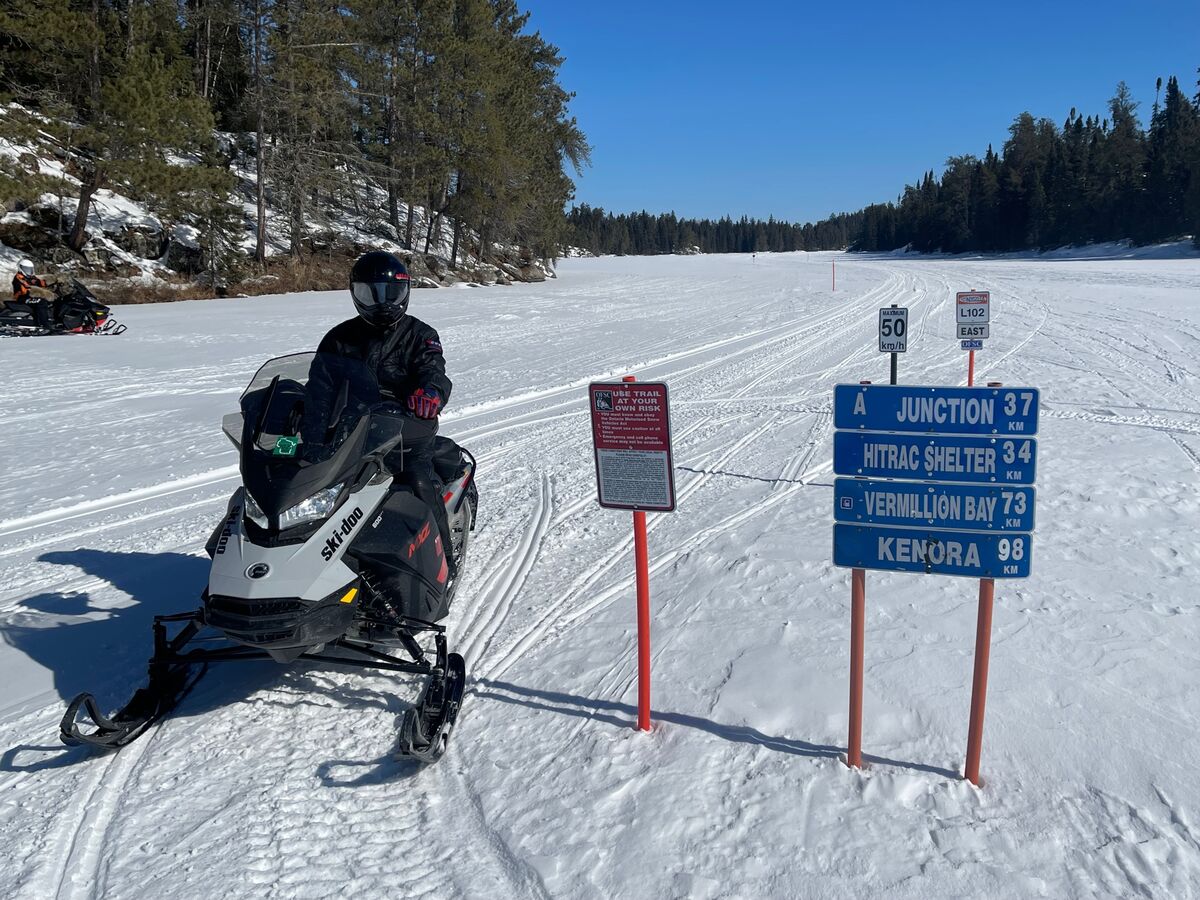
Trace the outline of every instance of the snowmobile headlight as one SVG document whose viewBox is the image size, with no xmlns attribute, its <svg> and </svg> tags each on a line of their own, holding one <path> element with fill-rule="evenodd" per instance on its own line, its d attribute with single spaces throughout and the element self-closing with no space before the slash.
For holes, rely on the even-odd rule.
<svg viewBox="0 0 1200 900">
<path fill-rule="evenodd" d="M 320 491 L 282 513 L 279 523 L 280 531 L 308 522 L 324 519 L 332 513 L 343 485 L 339 484 Z"/>
<path fill-rule="evenodd" d="M 244 494 L 245 504 L 245 514 L 248 519 L 261 528 L 265 530 L 269 527 L 268 519 L 257 503 L 249 492 L 245 490 Z"/>
</svg>

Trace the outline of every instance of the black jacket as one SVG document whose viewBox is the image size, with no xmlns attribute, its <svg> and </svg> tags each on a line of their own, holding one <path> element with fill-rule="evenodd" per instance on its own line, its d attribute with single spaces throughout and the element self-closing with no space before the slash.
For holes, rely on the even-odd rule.
<svg viewBox="0 0 1200 900">
<path fill-rule="evenodd" d="M 378 329 L 358 316 L 335 326 L 322 340 L 316 352 L 364 361 L 377 378 L 381 389 L 403 403 L 417 388 L 436 389 L 441 396 L 444 408 L 450 397 L 452 383 L 446 375 L 442 346 L 438 334 L 431 326 L 407 314 L 391 329 Z"/>
<path fill-rule="evenodd" d="M 310 371 L 308 390 L 310 410 L 306 411 L 305 420 L 313 430 L 328 420 L 338 391 L 334 383 L 348 376 L 352 382 L 357 381 L 350 372 L 357 370 L 373 374 L 384 397 L 403 404 L 417 388 L 434 389 L 441 395 L 443 409 L 449 398 L 453 384 L 445 373 L 445 362 L 439 336 L 431 326 L 407 314 L 391 329 L 379 329 L 358 317 L 342 322 L 327 333 L 318 346 L 317 357 Z M 368 403 L 374 387 L 353 384 L 352 392 Z M 354 362 L 364 362 L 366 367 L 338 367 L 332 362 L 339 358 Z M 315 433 L 305 435 L 306 441 L 317 439 Z"/>
</svg>

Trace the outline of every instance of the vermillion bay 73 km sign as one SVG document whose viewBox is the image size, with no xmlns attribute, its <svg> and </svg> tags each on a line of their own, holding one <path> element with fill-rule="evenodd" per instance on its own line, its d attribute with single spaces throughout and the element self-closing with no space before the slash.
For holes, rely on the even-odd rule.
<svg viewBox="0 0 1200 900">
<path fill-rule="evenodd" d="M 927 482 L 887 481 L 858 478 L 837 478 L 835 484 L 835 521 L 847 523 L 974 530 L 1030 532 L 1034 530 L 1035 491 L 1033 487 L 1001 485 L 936 484 Z"/>
<path fill-rule="evenodd" d="M 599 498 L 601 507 L 641 511 L 668 512 L 675 509 L 675 499 L 667 385 L 663 383 L 624 382 L 620 383 L 593 383 L 588 386 Z"/>
</svg>

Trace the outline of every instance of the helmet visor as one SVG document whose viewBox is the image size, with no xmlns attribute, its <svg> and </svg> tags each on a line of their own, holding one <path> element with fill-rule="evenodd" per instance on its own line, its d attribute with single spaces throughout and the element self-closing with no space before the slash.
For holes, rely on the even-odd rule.
<svg viewBox="0 0 1200 900">
<path fill-rule="evenodd" d="M 403 275 L 400 279 L 382 282 L 353 282 L 351 286 L 353 298 L 360 308 L 366 309 L 378 306 L 386 308 L 402 304 L 407 300 L 410 288 L 408 277 Z"/>
</svg>

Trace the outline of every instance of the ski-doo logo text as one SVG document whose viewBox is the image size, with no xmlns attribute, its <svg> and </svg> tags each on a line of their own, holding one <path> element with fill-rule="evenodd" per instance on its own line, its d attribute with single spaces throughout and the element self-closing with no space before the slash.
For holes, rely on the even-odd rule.
<svg viewBox="0 0 1200 900">
<path fill-rule="evenodd" d="M 235 505 L 225 521 L 217 542 L 215 549 L 215 554 L 219 555 L 225 552 L 228 542 L 232 534 L 241 512 L 241 505 Z"/>
<path fill-rule="evenodd" d="M 321 553 L 323 560 L 328 561 L 332 559 L 334 555 L 364 516 L 361 508 L 357 507 L 346 516 L 327 539 Z"/>
</svg>

